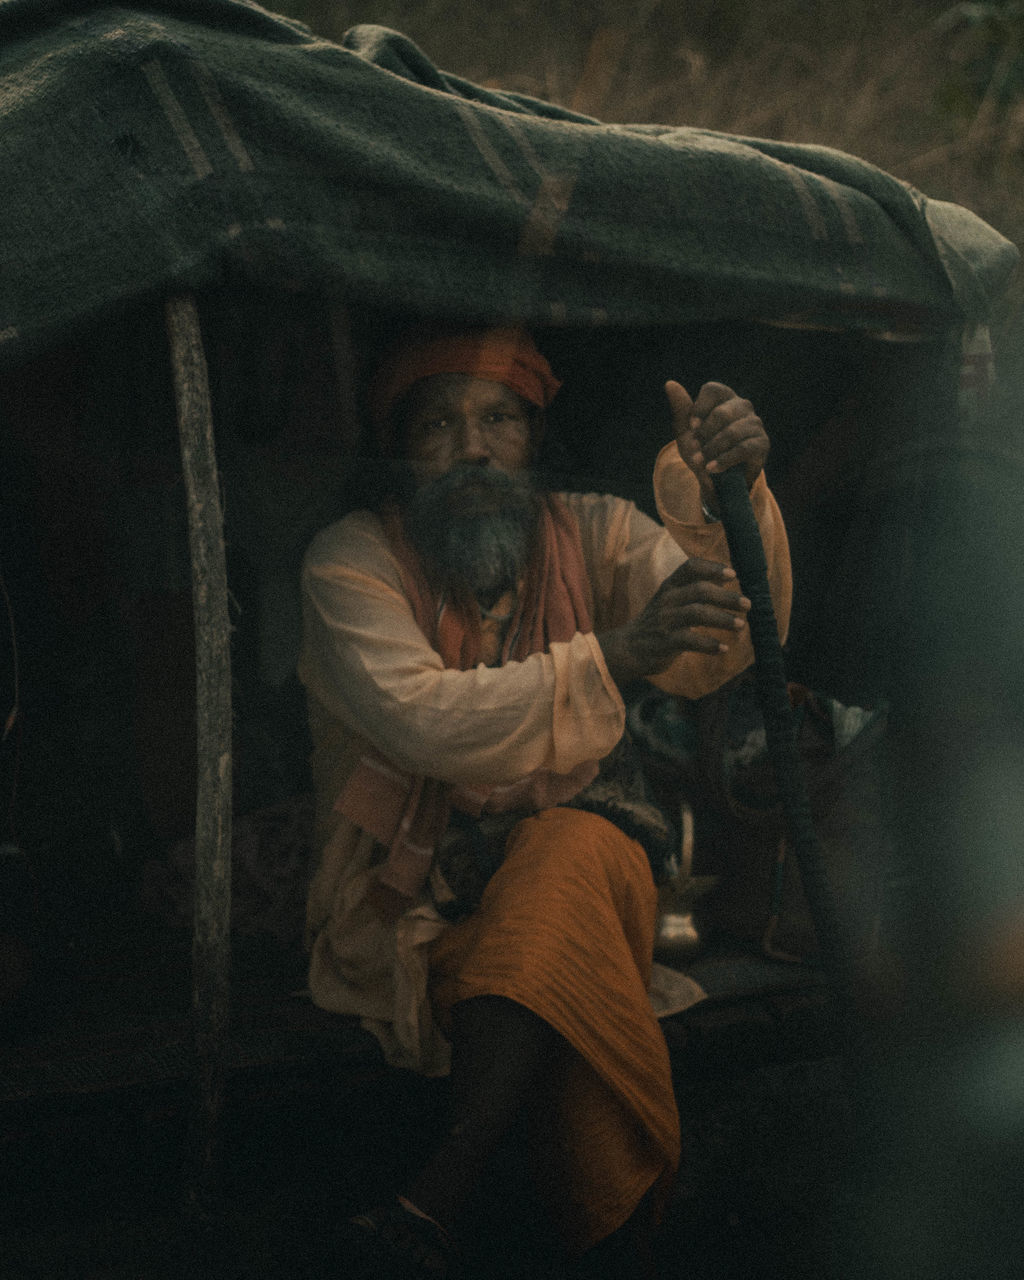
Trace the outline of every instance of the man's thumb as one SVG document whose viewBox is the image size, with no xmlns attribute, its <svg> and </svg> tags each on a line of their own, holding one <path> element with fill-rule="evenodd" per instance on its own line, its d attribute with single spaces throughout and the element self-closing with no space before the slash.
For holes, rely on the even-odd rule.
<svg viewBox="0 0 1024 1280">
<path fill-rule="evenodd" d="M 693 409 L 693 400 L 684 387 L 678 381 L 670 380 L 665 383 L 665 390 L 673 418 L 674 426 L 677 436 L 689 430 L 689 418 Z"/>
</svg>

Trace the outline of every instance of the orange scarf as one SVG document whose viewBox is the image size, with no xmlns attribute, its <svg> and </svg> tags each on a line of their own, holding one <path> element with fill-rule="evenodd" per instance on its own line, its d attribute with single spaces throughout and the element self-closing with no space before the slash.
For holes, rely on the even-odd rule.
<svg viewBox="0 0 1024 1280">
<path fill-rule="evenodd" d="M 412 898 L 425 883 L 437 845 L 447 828 L 452 806 L 472 815 L 521 808 L 533 811 L 566 802 L 595 777 L 598 763 L 587 761 L 565 776 L 544 769 L 506 786 L 456 787 L 438 779 L 404 773 L 371 747 L 366 751 L 347 780 L 334 808 L 389 849 L 380 880 Z M 586 573 L 579 530 L 572 513 L 560 499 L 549 494 L 541 511 L 535 550 L 503 646 L 500 662 L 517 661 L 592 629 Z M 416 622 L 449 669 L 469 670 L 481 661 L 481 624 L 475 602 L 465 605 L 439 597 L 430 584 L 420 558 L 406 538 L 398 511 L 387 508 L 381 516 Z"/>
</svg>

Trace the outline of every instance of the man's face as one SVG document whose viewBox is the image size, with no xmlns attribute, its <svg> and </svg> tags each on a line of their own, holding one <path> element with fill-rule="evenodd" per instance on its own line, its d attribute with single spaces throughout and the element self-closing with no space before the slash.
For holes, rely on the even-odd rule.
<svg viewBox="0 0 1024 1280">
<path fill-rule="evenodd" d="M 413 463 L 422 480 L 435 480 L 459 465 L 493 466 L 511 475 L 528 467 L 532 452 L 530 407 L 512 390 L 499 383 L 462 374 L 438 374 L 422 380 L 411 389 L 403 409 L 405 456 Z"/>
<path fill-rule="evenodd" d="M 528 470 L 532 452 L 533 416 L 529 405 L 504 385 L 462 374 L 442 374 L 425 379 L 414 385 L 401 409 L 405 456 L 415 473 L 415 491 L 404 511 L 405 526 L 412 542 L 444 585 L 471 593 L 485 608 L 517 585 L 529 558 L 538 512 L 537 499 Z"/>
</svg>

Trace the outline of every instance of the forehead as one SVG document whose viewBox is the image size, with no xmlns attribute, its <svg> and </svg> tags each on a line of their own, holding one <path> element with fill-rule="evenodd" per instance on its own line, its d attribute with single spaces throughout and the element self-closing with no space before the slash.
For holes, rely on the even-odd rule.
<svg viewBox="0 0 1024 1280">
<path fill-rule="evenodd" d="M 507 407 L 526 412 L 529 408 L 518 394 L 503 384 L 465 374 L 446 373 L 433 375 L 419 381 L 410 389 L 406 403 L 407 414 L 414 415 L 441 410 L 452 410 L 467 406 L 476 407 Z"/>
</svg>

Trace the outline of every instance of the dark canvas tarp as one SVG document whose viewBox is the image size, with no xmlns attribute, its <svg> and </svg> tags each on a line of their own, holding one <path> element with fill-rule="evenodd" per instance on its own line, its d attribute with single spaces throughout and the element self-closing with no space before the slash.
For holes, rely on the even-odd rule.
<svg viewBox="0 0 1024 1280">
<path fill-rule="evenodd" d="M 132 7 L 36 0 L 0 0 L 0 151 L 4 224 L 0 252 L 0 358 L 10 364 L 124 300 L 184 284 L 201 287 L 236 271 L 263 283 L 407 308 L 471 315 L 513 314 L 540 324 L 659 324 L 736 317 L 876 331 L 938 331 L 985 314 L 1016 259 L 1013 247 L 971 213 L 926 199 L 866 163 L 824 148 L 771 143 L 682 128 L 603 125 L 518 96 L 486 91 L 438 72 L 409 41 L 377 27 L 357 27 L 340 46 L 242 0 L 158 0 Z"/>
</svg>

